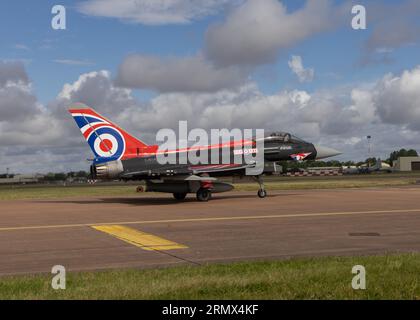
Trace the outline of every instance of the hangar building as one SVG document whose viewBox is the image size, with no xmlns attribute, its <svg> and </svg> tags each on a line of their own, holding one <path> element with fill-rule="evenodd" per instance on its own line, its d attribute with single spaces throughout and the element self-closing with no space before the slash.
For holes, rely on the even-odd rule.
<svg viewBox="0 0 420 320">
<path fill-rule="evenodd" d="M 420 171 L 420 157 L 401 157 L 396 161 L 394 162 L 393 169 L 396 171 L 406 171 L 404 172 L 411 171 Z"/>
</svg>

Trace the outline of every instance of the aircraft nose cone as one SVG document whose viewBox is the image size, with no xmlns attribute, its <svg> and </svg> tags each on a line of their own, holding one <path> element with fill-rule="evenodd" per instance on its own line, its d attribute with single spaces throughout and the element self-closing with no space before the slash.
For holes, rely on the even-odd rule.
<svg viewBox="0 0 420 320">
<path fill-rule="evenodd" d="M 342 154 L 341 152 L 332 148 L 330 148 L 322 146 L 315 146 L 317 153 L 316 159 L 322 159 L 331 157 L 336 156 Z"/>
</svg>

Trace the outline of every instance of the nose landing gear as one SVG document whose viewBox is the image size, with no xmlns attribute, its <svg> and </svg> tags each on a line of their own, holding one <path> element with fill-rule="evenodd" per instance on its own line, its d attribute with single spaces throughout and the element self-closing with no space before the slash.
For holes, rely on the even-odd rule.
<svg viewBox="0 0 420 320">
<path fill-rule="evenodd" d="M 267 194 L 266 190 L 262 189 L 261 189 L 259 190 L 258 191 L 258 197 L 260 198 L 264 198 L 268 195 Z"/>
<path fill-rule="evenodd" d="M 259 198 L 265 198 L 267 196 L 267 192 L 266 192 L 262 175 L 260 175 L 253 178 L 259 183 L 260 188 L 257 193 Z"/>
</svg>

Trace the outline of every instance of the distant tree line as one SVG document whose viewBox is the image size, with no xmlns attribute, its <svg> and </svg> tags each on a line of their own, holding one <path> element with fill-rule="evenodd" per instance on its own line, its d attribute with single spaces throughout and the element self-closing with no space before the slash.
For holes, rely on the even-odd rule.
<svg viewBox="0 0 420 320">
<path fill-rule="evenodd" d="M 402 150 L 392 152 L 387 160 L 388 163 L 392 165 L 394 161 L 401 157 L 417 157 L 418 155 L 417 151 L 412 149 L 407 150 L 403 148 Z"/>
<path fill-rule="evenodd" d="M 78 172 L 58 173 L 49 173 L 44 176 L 42 180 L 47 181 L 45 182 L 56 181 L 64 181 L 70 178 L 88 178 L 88 173 L 84 171 L 78 171 Z"/>
</svg>

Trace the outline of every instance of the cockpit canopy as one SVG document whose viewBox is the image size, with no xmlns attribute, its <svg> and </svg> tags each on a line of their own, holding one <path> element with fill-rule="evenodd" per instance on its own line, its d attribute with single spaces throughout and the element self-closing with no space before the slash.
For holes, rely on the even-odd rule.
<svg viewBox="0 0 420 320">
<path fill-rule="evenodd" d="M 270 142 L 274 142 L 293 143 L 308 143 L 303 140 L 289 133 L 283 132 L 274 132 L 266 136 L 265 141 Z"/>
</svg>

